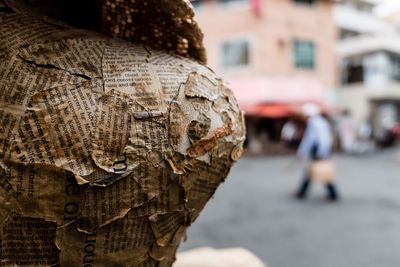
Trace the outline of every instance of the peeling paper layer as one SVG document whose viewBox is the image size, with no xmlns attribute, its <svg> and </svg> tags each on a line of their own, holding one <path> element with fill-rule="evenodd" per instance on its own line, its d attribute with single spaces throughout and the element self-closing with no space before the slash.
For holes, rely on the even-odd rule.
<svg viewBox="0 0 400 267">
<path fill-rule="evenodd" d="M 231 92 L 219 78 L 208 68 L 190 60 L 88 32 L 77 30 L 50 20 L 18 12 L 0 12 L 0 120 L 2 128 L 0 132 L 0 266 L 95 266 L 170 267 L 175 259 L 175 253 L 188 228 L 226 177 L 232 164 L 242 156 L 245 131 L 243 116 Z"/>
</svg>

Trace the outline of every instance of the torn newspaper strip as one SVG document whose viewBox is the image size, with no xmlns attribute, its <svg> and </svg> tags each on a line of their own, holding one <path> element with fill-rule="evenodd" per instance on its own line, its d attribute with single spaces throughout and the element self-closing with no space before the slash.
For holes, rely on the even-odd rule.
<svg viewBox="0 0 400 267">
<path fill-rule="evenodd" d="M 176 250 L 186 231 L 226 177 L 231 166 L 242 154 L 245 131 L 243 116 L 231 92 L 215 74 L 203 65 L 185 58 L 150 49 L 144 46 L 102 36 L 97 33 L 76 29 L 45 18 L 18 11 L 0 1 L 0 125 L 0 256 L 1 266 L 22 266 L 111 267 L 115 266 L 168 267 L 174 262 Z"/>
</svg>

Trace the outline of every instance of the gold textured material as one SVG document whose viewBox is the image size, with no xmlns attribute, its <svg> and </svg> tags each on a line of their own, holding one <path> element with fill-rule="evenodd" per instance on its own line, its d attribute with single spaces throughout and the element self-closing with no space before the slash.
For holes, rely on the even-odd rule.
<svg viewBox="0 0 400 267">
<path fill-rule="evenodd" d="M 187 1 L 165 0 L 118 0 L 114 1 L 108 0 L 103 0 L 102 11 L 103 17 L 107 18 L 103 22 L 103 33 L 116 37 L 141 43 L 157 49 L 171 51 L 179 55 L 186 57 L 190 57 L 204 63 L 206 62 L 205 52 L 202 43 L 203 36 L 196 22 L 193 20 L 194 14 L 191 4 Z"/>
</svg>

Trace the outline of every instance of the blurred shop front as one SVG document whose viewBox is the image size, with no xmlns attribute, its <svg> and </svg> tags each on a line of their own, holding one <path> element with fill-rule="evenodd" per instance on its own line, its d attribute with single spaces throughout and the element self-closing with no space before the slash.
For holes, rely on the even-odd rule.
<svg viewBox="0 0 400 267">
<path fill-rule="evenodd" d="M 325 101 L 325 88 L 317 79 L 300 77 L 258 77 L 243 79 L 231 80 L 230 86 L 234 92 L 242 108 L 245 112 L 247 131 L 247 139 L 246 143 L 247 151 L 251 154 L 281 154 L 291 152 L 280 140 L 281 132 L 284 124 L 291 118 L 296 120 L 296 115 L 301 107 L 305 103 L 312 102 L 320 105 L 322 109 L 326 109 L 327 105 Z"/>
</svg>

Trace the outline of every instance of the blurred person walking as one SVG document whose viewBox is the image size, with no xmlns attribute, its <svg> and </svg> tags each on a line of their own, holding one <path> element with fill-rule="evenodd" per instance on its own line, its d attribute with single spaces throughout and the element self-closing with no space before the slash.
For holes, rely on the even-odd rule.
<svg viewBox="0 0 400 267">
<path fill-rule="evenodd" d="M 297 148 L 298 144 L 297 136 L 298 134 L 298 130 L 296 125 L 292 118 L 290 118 L 283 126 L 281 132 L 281 139 L 286 145 L 288 149 L 293 149 Z"/>
<path fill-rule="evenodd" d="M 303 105 L 303 106 L 301 111 L 306 120 L 307 124 L 305 132 L 297 152 L 298 156 L 303 159 L 310 159 L 311 161 L 305 172 L 305 175 L 295 196 L 299 199 L 305 198 L 311 182 L 315 180 L 325 183 L 328 195 L 328 200 L 335 201 L 339 198 L 336 187 L 334 184 L 335 174 L 335 167 L 333 163 L 330 159 L 332 153 L 333 139 L 333 134 L 331 126 L 326 118 L 322 116 L 320 108 L 317 105 L 310 103 Z"/>
<path fill-rule="evenodd" d="M 356 133 L 355 129 L 354 124 L 351 117 L 350 111 L 346 109 L 342 113 L 337 119 L 336 122 L 336 126 L 339 138 L 341 150 L 346 153 L 351 153 L 355 152 L 356 148 Z"/>
</svg>

